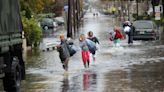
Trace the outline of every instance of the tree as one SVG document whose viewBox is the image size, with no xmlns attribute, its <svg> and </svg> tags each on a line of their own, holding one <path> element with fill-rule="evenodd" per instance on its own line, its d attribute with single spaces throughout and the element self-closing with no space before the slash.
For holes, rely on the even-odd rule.
<svg viewBox="0 0 164 92">
<path fill-rule="evenodd" d="M 28 3 L 29 2 L 27 2 L 24 0 L 20 0 L 21 11 L 24 15 L 25 17 L 29 19 L 30 17 L 31 19 L 32 12 L 30 7 Z"/>
<path fill-rule="evenodd" d="M 26 15 L 30 16 L 29 15 L 42 13 L 43 12 L 48 12 L 46 11 L 51 12 L 52 10 L 52 6 L 55 2 L 55 0 L 20 0 L 21 10 L 22 11 L 27 11 L 25 12 L 29 14 Z"/>
<path fill-rule="evenodd" d="M 56 0 L 54 4 L 52 5 L 53 11 L 56 15 L 57 16 L 61 16 L 62 14 L 63 8 L 65 3 L 66 5 L 67 1 L 68 0 Z"/>
<path fill-rule="evenodd" d="M 57 3 L 56 0 L 42 0 L 44 4 L 44 8 L 43 12 L 46 13 L 54 12 L 53 9 L 55 4 Z"/>
<path fill-rule="evenodd" d="M 52 6 L 54 2 L 55 4 L 55 0 L 20 0 L 21 10 L 22 19 L 23 25 L 23 29 L 25 36 L 25 37 L 27 41 L 27 45 L 33 47 L 37 47 L 39 45 L 41 38 L 42 34 L 42 30 L 41 29 L 38 25 L 38 21 L 35 21 L 37 20 L 33 18 L 36 18 L 36 14 L 37 15 L 44 12 L 51 12 L 52 10 Z"/>
</svg>

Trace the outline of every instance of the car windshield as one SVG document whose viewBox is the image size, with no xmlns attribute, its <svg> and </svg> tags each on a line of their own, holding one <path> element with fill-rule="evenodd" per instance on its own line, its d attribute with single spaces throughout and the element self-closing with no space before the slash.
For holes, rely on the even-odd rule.
<svg viewBox="0 0 164 92">
<path fill-rule="evenodd" d="M 143 29 L 152 29 L 152 24 L 148 22 L 137 22 L 135 23 L 134 24 L 135 28 L 138 29 L 136 28 Z"/>
<path fill-rule="evenodd" d="M 53 20 L 51 19 L 46 18 L 41 21 L 43 22 L 53 22 Z"/>
<path fill-rule="evenodd" d="M 54 20 L 61 22 L 64 22 L 64 19 L 61 17 L 56 17 Z"/>
</svg>

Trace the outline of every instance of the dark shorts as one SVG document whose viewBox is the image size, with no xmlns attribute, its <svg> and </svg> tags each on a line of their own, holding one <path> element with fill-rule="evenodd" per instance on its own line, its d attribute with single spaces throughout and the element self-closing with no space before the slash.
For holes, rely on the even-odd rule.
<svg viewBox="0 0 164 92">
<path fill-rule="evenodd" d="M 93 56 L 94 55 L 96 54 L 96 51 L 93 51 L 91 52 Z"/>
<path fill-rule="evenodd" d="M 61 59 L 61 63 L 63 63 L 68 60 L 70 59 L 68 58 L 59 58 Z"/>
<path fill-rule="evenodd" d="M 61 57 L 60 58 L 61 62 L 64 63 L 65 62 L 67 58 Z"/>
</svg>

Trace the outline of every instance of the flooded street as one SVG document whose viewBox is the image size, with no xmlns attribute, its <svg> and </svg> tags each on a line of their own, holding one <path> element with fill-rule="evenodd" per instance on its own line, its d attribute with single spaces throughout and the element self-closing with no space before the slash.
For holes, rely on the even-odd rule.
<svg viewBox="0 0 164 92">
<path fill-rule="evenodd" d="M 91 67 L 88 69 L 84 69 L 81 57 L 81 52 L 79 51 L 70 59 L 69 64 L 69 70 L 68 75 L 65 75 L 63 70 L 62 65 L 58 56 L 57 50 L 41 52 L 43 51 L 33 52 L 26 52 L 25 56 L 26 66 L 26 80 L 22 84 L 22 92 L 164 92 L 164 70 L 163 72 L 164 66 L 164 46 L 157 41 L 134 41 L 134 44 L 132 46 L 128 46 L 127 40 L 121 40 L 121 47 L 113 47 L 111 42 L 109 40 L 109 30 L 113 29 L 115 23 L 114 18 L 108 16 L 100 15 L 97 17 L 93 17 L 92 13 L 87 13 L 84 17 L 84 22 L 80 29 L 79 28 L 80 33 L 84 33 L 85 34 L 89 31 L 93 31 L 95 35 L 99 38 L 100 44 L 99 49 L 96 56 L 96 63 L 91 58 Z M 60 39 L 56 37 L 61 33 L 59 29 L 55 34 L 56 35 L 53 39 Z M 78 46 L 78 41 L 75 41 L 75 45 Z"/>
</svg>

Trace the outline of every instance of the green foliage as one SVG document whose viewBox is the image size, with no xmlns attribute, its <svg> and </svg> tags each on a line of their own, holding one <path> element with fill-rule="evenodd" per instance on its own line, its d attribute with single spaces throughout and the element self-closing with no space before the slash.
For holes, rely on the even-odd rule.
<svg viewBox="0 0 164 92">
<path fill-rule="evenodd" d="M 41 16 L 39 17 L 36 15 L 44 13 L 45 10 L 47 14 L 47 12 L 52 12 L 52 7 L 56 0 L 19 0 L 20 2 L 20 8 L 22 17 L 23 27 L 24 33 L 27 40 L 27 44 L 28 46 L 37 47 L 39 45 L 41 38 L 42 34 L 42 30 L 41 29 L 38 25 L 38 22 L 41 17 Z M 54 13 L 48 15 L 54 16 L 53 14 Z M 49 14 L 45 15 L 46 16 Z"/>
<path fill-rule="evenodd" d="M 18 0 L 20 1 L 21 11 L 25 11 L 26 14 L 24 15 L 28 18 L 31 18 L 31 15 L 34 15 L 42 13 L 46 10 L 46 11 L 51 12 L 52 12 L 52 6 L 55 2 L 55 0 Z"/>
<path fill-rule="evenodd" d="M 134 20 L 151 20 L 151 17 L 153 16 L 145 15 L 140 15 L 136 16 L 138 15 L 136 14 L 131 15 L 133 16 Z"/>
<path fill-rule="evenodd" d="M 157 25 L 162 26 L 164 23 L 164 18 L 161 17 L 161 20 L 155 20 L 155 18 L 153 18 L 153 20 Z"/>
<path fill-rule="evenodd" d="M 164 18 L 161 19 L 162 24 L 164 24 Z"/>
<path fill-rule="evenodd" d="M 39 44 L 41 39 L 42 33 L 41 29 L 38 25 L 36 20 L 33 18 L 29 19 L 25 17 L 22 17 L 23 27 L 23 31 L 24 29 L 25 36 L 27 40 L 27 45 L 29 46 L 31 46 L 34 47 L 32 46 L 37 47 Z"/>
<path fill-rule="evenodd" d="M 20 0 L 21 12 L 22 14 L 23 12 L 23 16 L 25 16 L 27 18 L 31 18 L 32 12 L 30 8 L 28 3 L 23 0 Z"/>
</svg>

